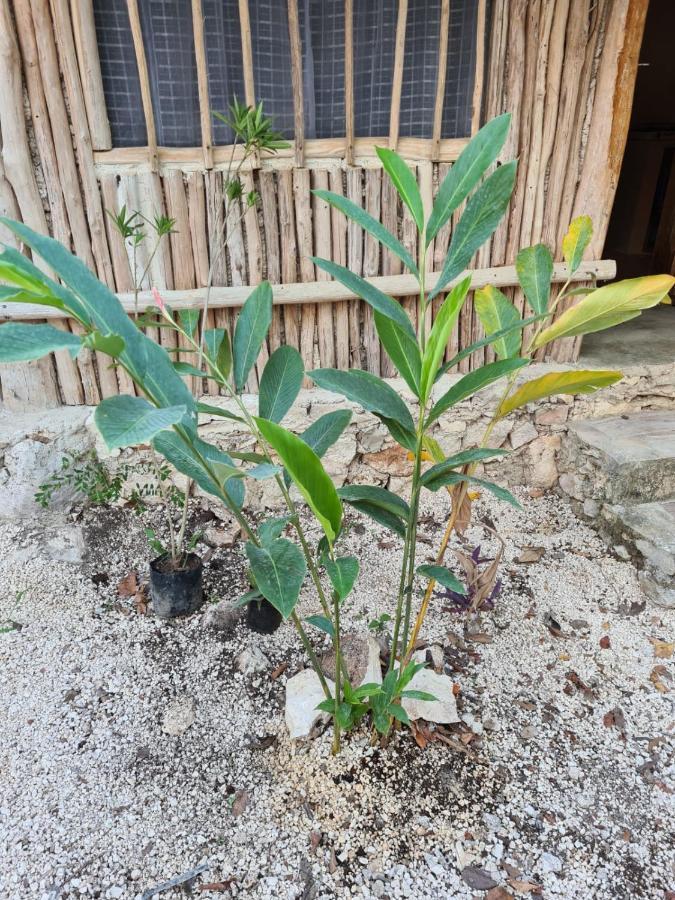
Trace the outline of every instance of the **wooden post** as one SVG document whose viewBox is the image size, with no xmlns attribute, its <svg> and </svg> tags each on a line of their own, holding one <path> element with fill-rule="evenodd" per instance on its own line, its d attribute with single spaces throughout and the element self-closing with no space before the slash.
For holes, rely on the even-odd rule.
<svg viewBox="0 0 675 900">
<path fill-rule="evenodd" d="M 248 0 L 239 0 L 239 12 L 244 80 L 245 96 L 245 101 L 248 106 L 255 106 L 255 94 L 253 60 L 249 7 Z"/>
<path fill-rule="evenodd" d="M 345 66 L 344 70 L 345 86 L 345 156 L 347 165 L 353 165 L 354 153 L 354 61 L 353 38 L 353 0 L 345 0 Z"/>
<path fill-rule="evenodd" d="M 273 284 L 279 284 L 281 280 L 280 237 L 280 223 L 277 202 L 277 194 L 275 178 L 275 173 L 271 170 L 260 170 L 259 179 L 265 241 L 267 270 L 266 277 Z M 269 345 L 270 353 L 274 352 L 283 342 L 283 318 L 281 309 L 277 306 L 273 308 L 269 337 Z"/>
<path fill-rule="evenodd" d="M 208 82 L 208 74 L 204 36 L 204 20 L 202 4 L 202 0 L 192 0 L 192 15 L 199 98 L 202 148 L 205 168 L 210 170 L 213 166 L 213 145 L 212 128 Z"/>
<path fill-rule="evenodd" d="M 362 303 L 363 318 L 362 327 L 366 369 L 373 374 L 380 375 L 380 344 L 375 325 L 373 308 L 368 304 Z M 378 168 L 365 170 L 365 209 L 376 221 L 381 221 L 382 170 Z M 363 272 L 363 277 L 372 277 L 380 273 L 380 243 L 367 230 L 364 235 Z"/>
<path fill-rule="evenodd" d="M 450 0 L 441 0 L 441 7 L 438 60 L 432 136 L 432 159 L 437 160 L 439 156 L 442 127 L 442 118 L 446 80 L 448 47 L 450 20 Z"/>
<path fill-rule="evenodd" d="M 478 0 L 476 35 L 476 57 L 472 103 L 472 111 L 471 132 L 472 136 L 479 130 L 481 122 L 482 102 L 484 84 L 485 68 L 486 22 L 486 0 Z"/>
<path fill-rule="evenodd" d="M 142 103 L 146 127 L 149 159 L 151 171 L 157 171 L 159 165 L 157 147 L 157 139 L 149 75 L 144 45 L 138 5 L 138 0 L 127 0 L 129 18 L 138 70 Z"/>
<path fill-rule="evenodd" d="M 74 38 L 90 133 L 94 150 L 107 150 L 112 148 L 111 132 L 108 118 L 99 55 L 94 15 L 93 0 L 71 0 L 71 14 Z M 20 1 L 17 6 L 22 5 Z"/>
<path fill-rule="evenodd" d="M 404 66 L 405 39 L 408 4 L 408 0 L 399 0 L 396 30 L 394 64 L 390 113 L 389 140 L 389 147 L 394 150 L 397 148 L 399 133 L 399 123 L 400 105 Z"/>
<path fill-rule="evenodd" d="M 349 302 L 349 326 L 350 368 L 363 368 L 361 353 L 360 301 L 356 299 Z M 363 259 L 363 247 L 364 231 L 351 217 L 348 222 L 347 241 L 347 250 L 348 268 L 357 274 L 362 275 Z M 363 206 L 362 169 L 355 167 L 349 167 L 347 171 L 347 197 L 358 206 Z"/>
<path fill-rule="evenodd" d="M 336 366 L 340 369 L 348 369 L 350 363 L 349 340 L 349 303 L 345 301 L 338 301 L 334 305 L 336 360 Z M 341 265 L 347 266 L 347 238 L 348 218 L 331 206 L 331 228 L 332 250 L 331 259 Z M 329 171 L 329 183 L 331 191 L 340 195 L 344 195 L 342 169 L 335 167 Z"/>
<path fill-rule="evenodd" d="M 291 71 L 293 92 L 294 118 L 295 165 L 301 168 L 304 164 L 304 109 L 302 63 L 302 54 L 297 0 L 288 0 L 288 17 L 291 59 Z"/>
<path fill-rule="evenodd" d="M 316 308 L 317 326 L 317 340 L 320 366 L 334 368 L 336 357 L 336 338 L 333 314 L 333 304 L 318 304 Z M 327 202 L 314 195 L 313 200 L 314 243 L 314 252 L 317 257 L 333 259 L 331 236 L 331 208 Z M 324 169 L 316 169 L 311 172 L 314 189 L 329 190 L 329 172 Z M 330 276 L 318 268 L 315 276 L 318 282 L 328 280 Z"/>
<path fill-rule="evenodd" d="M 312 283 L 315 281 L 315 267 L 311 260 L 313 253 L 313 222 L 310 187 L 310 173 L 307 168 L 293 169 L 293 184 L 300 282 Z M 316 305 L 309 304 L 295 310 L 295 314 L 300 327 L 300 350 L 306 371 L 314 367 L 316 335 Z M 309 386 L 308 379 L 305 386 Z"/>
</svg>

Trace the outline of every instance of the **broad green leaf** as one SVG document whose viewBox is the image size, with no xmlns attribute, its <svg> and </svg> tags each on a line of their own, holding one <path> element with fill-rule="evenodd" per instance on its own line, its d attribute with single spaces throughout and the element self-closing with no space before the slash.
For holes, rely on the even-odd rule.
<svg viewBox="0 0 675 900">
<path fill-rule="evenodd" d="M 497 340 L 514 332 L 520 331 L 528 325 L 541 320 L 547 318 L 549 314 L 527 317 L 512 326 L 500 330 L 473 343 L 462 350 L 442 366 L 437 377 L 437 380 L 448 371 L 455 366 L 462 360 L 472 355 L 475 351 L 495 342 Z"/>
<path fill-rule="evenodd" d="M 188 335 L 193 336 L 199 323 L 201 312 L 199 309 L 182 309 L 178 311 L 178 319 L 181 326 Z"/>
<path fill-rule="evenodd" d="M 518 279 L 529 304 L 535 314 L 541 314 L 547 312 L 549 302 L 551 282 L 553 274 L 553 258 L 547 246 L 542 243 L 523 249 L 518 253 L 516 260 L 516 270 Z"/>
<path fill-rule="evenodd" d="M 334 560 L 327 558 L 324 560 L 327 573 L 340 602 L 344 601 L 351 592 L 359 572 L 359 562 L 357 558 L 353 556 L 347 556 L 345 557 L 339 557 Z"/>
<path fill-rule="evenodd" d="M 376 147 L 376 152 L 385 170 L 391 179 L 404 204 L 408 207 L 420 232 L 424 231 L 424 213 L 422 200 L 415 176 L 403 159 L 394 151 L 387 148 Z"/>
<path fill-rule="evenodd" d="M 513 410 L 540 399 L 559 394 L 591 393 L 599 389 L 616 383 L 623 377 L 621 372 L 617 371 L 589 370 L 570 370 L 566 371 L 549 373 L 529 381 L 522 385 L 509 397 L 503 402 L 498 411 L 499 417 L 504 417 Z"/>
<path fill-rule="evenodd" d="M 186 411 L 180 425 L 187 431 L 196 434 L 197 420 L 196 401 L 178 374 L 173 371 L 170 357 L 166 351 L 140 331 L 126 313 L 115 294 L 94 276 L 85 265 L 57 241 L 34 231 L 26 225 L 1 217 L 0 221 L 46 262 L 64 283 L 65 287 L 48 278 L 20 253 L 7 248 L 0 255 L 0 273 L 4 262 L 9 262 L 42 284 L 47 293 L 51 292 L 68 310 L 86 326 L 102 333 L 119 335 L 124 341 L 124 349 L 118 358 L 146 394 L 159 407 L 184 406 Z"/>
<path fill-rule="evenodd" d="M 259 391 L 259 415 L 264 418 L 277 423 L 281 421 L 293 404 L 300 390 L 304 375 L 304 367 L 302 358 L 296 349 L 285 344 L 276 349 L 272 354 L 266 364 L 260 380 Z"/>
<path fill-rule="evenodd" d="M 415 428 L 410 412 L 404 401 L 392 387 L 374 374 L 360 370 L 343 371 L 332 369 L 317 369 L 308 373 L 319 387 L 342 394 L 348 399 L 360 405 L 366 410 L 394 420 L 407 430 L 414 432 Z"/>
<path fill-rule="evenodd" d="M 465 451 L 461 451 L 443 460 L 438 462 L 424 473 L 421 478 L 421 482 L 423 485 L 445 475 L 447 473 L 472 463 L 506 455 L 507 451 L 498 449 L 482 448 L 474 448 Z"/>
<path fill-rule="evenodd" d="M 322 465 L 318 456 L 302 439 L 288 431 L 281 426 L 261 418 L 256 418 L 256 422 L 263 437 L 273 448 L 280 458 L 291 478 L 312 510 L 322 527 L 330 544 L 332 544 L 340 532 L 342 517 L 342 506 L 334 485 Z"/>
<path fill-rule="evenodd" d="M 406 501 L 385 488 L 373 485 L 351 484 L 338 489 L 339 497 L 349 503 L 365 501 L 387 510 L 405 521 L 410 517 L 410 508 Z"/>
<path fill-rule="evenodd" d="M 81 339 L 69 331 L 63 331 L 47 324 L 36 324 L 32 325 L 10 322 L 0 325 L 0 362 L 19 362 L 37 359 L 53 351 L 68 350 L 74 358 L 82 347 Z"/>
<path fill-rule="evenodd" d="M 417 569 L 418 574 L 436 582 L 446 588 L 462 595 L 466 595 L 466 587 L 458 578 L 455 574 L 445 567 L 440 565 L 424 564 L 426 565 L 420 565 Z"/>
<path fill-rule="evenodd" d="M 493 347 L 498 358 L 503 359 L 515 356 L 519 353 L 521 345 L 520 325 L 521 321 L 518 311 L 506 296 L 491 284 L 474 292 L 474 306 L 487 337 L 510 328 L 501 338 L 495 338 L 490 342 Z"/>
<path fill-rule="evenodd" d="M 265 462 L 263 462 L 248 470 L 246 474 L 256 480 L 260 481 L 268 479 L 282 472 L 281 467 Z"/>
<path fill-rule="evenodd" d="M 396 703 L 393 703 L 388 706 L 387 710 L 391 716 L 401 722 L 402 724 L 409 725 L 410 721 L 408 714 L 403 708 L 403 707 Z"/>
<path fill-rule="evenodd" d="M 465 148 L 450 169 L 439 189 L 427 227 L 426 244 L 428 245 L 482 177 L 487 169 L 495 160 L 505 141 L 509 129 L 511 117 L 508 113 L 492 119 L 482 127 Z"/>
<path fill-rule="evenodd" d="M 398 421 L 387 417 L 376 414 L 388 430 L 390 434 L 399 445 L 409 451 L 414 453 L 416 448 L 416 436 L 414 431 L 401 425 Z"/>
<path fill-rule="evenodd" d="M 258 356 L 272 319 L 272 306 L 273 302 L 271 285 L 267 281 L 258 285 L 247 299 L 238 316 L 234 332 L 233 345 L 233 366 L 235 387 L 237 391 L 243 390 L 249 373 Z"/>
<path fill-rule="evenodd" d="M 301 550 L 292 542 L 284 538 L 280 538 L 261 548 L 249 541 L 245 546 L 246 552 L 257 588 L 262 594 L 287 620 L 295 608 L 306 573 L 306 563 Z"/>
<path fill-rule="evenodd" d="M 376 329 L 381 342 L 398 371 L 415 395 L 419 398 L 420 392 L 421 360 L 418 344 L 408 333 L 392 320 L 375 311 L 374 318 Z"/>
<path fill-rule="evenodd" d="M 335 630 L 332 622 L 326 616 L 318 615 L 313 615 L 305 618 L 305 621 L 327 634 L 333 639 L 335 636 Z"/>
<path fill-rule="evenodd" d="M 162 408 L 157 408 L 141 397 L 119 395 L 102 400 L 95 411 L 94 421 L 109 450 L 132 446 L 150 441 L 158 432 L 163 431 L 180 422 L 185 413 L 185 408 L 181 406 Z"/>
<path fill-rule="evenodd" d="M 202 370 L 190 363 L 179 360 L 177 360 L 172 363 L 173 370 L 180 375 L 188 375 L 200 378 L 211 378 L 213 381 L 213 376 L 209 376 L 206 372 Z"/>
<path fill-rule="evenodd" d="M 325 271 L 338 281 L 345 287 L 366 302 L 375 310 L 395 322 L 413 338 L 415 338 L 415 332 L 409 318 L 403 309 L 400 303 L 385 294 L 372 284 L 349 270 L 345 267 L 331 261 L 314 257 L 310 257 L 316 266 Z"/>
<path fill-rule="evenodd" d="M 226 329 L 220 328 L 213 328 L 204 331 L 204 346 L 207 356 L 215 365 L 218 371 L 226 380 L 230 374 L 232 366 L 232 355 L 231 344 L 229 334 Z"/>
<path fill-rule="evenodd" d="M 591 218 L 585 214 L 574 219 L 571 223 L 567 233 L 563 239 L 562 244 L 563 256 L 569 267 L 570 274 L 574 273 L 580 266 L 586 248 L 590 242 L 593 232 L 593 226 Z"/>
<path fill-rule="evenodd" d="M 457 321 L 471 283 L 471 276 L 467 276 L 453 288 L 446 298 L 437 314 L 429 335 L 422 362 L 422 370 L 420 382 L 420 391 L 422 400 L 426 404 L 432 388 L 452 331 Z"/>
<path fill-rule="evenodd" d="M 369 485 L 347 485 L 338 489 L 338 495 L 351 506 L 400 536 L 404 537 L 410 513 L 408 505 L 404 500 L 383 488 Z"/>
<path fill-rule="evenodd" d="M 208 404 L 199 402 L 197 405 L 198 412 L 207 415 L 211 415 L 225 418 L 240 422 L 244 421 L 241 417 L 225 409 Z"/>
<path fill-rule="evenodd" d="M 435 702 L 439 698 L 427 692 L 415 690 L 404 690 L 399 694 L 403 698 L 415 699 L 430 702 Z"/>
<path fill-rule="evenodd" d="M 222 499 L 223 489 L 233 505 L 239 508 L 243 501 L 243 472 L 235 468 L 231 457 L 199 439 L 187 439 L 174 431 L 165 431 L 157 435 L 152 442 L 154 449 L 180 472 L 197 483 L 205 492 Z M 223 482 L 223 474 L 227 473 L 229 465 L 237 473 Z"/>
<path fill-rule="evenodd" d="M 238 597 L 233 603 L 233 607 L 238 608 L 247 605 L 253 601 L 262 599 L 262 594 L 257 589 L 253 589 Z"/>
<path fill-rule="evenodd" d="M 339 210 L 345 215 L 352 219 L 396 255 L 410 271 L 417 275 L 419 274 L 417 266 L 412 257 L 402 244 L 376 219 L 361 207 L 342 195 L 323 190 L 314 190 L 312 193 Z"/>
<path fill-rule="evenodd" d="M 432 481 L 425 482 L 424 487 L 433 492 L 437 491 L 441 488 L 455 485 L 463 482 L 476 485 L 486 490 L 491 493 L 499 499 L 508 503 L 516 508 L 520 508 L 520 504 L 512 494 L 506 489 L 490 481 L 474 476 L 450 471 Z"/>
<path fill-rule="evenodd" d="M 105 336 L 98 331 L 94 331 L 82 338 L 82 343 L 86 348 L 104 353 L 112 358 L 118 358 L 124 349 L 124 340 L 118 335 L 109 334 Z"/>
<path fill-rule="evenodd" d="M 515 182 L 516 162 L 512 161 L 499 167 L 490 175 L 470 198 L 457 226 L 452 235 L 449 251 L 435 287 L 430 292 L 427 299 L 431 300 L 467 267 L 477 249 L 492 235 L 507 209 Z"/>
<path fill-rule="evenodd" d="M 651 275 L 612 283 L 595 290 L 561 314 L 559 318 L 548 327 L 543 330 L 533 345 L 535 349 L 559 338 L 588 334 L 609 328 L 638 316 L 642 310 L 655 306 L 666 296 L 675 283 L 675 278 L 669 275 Z"/>
<path fill-rule="evenodd" d="M 314 451 L 319 458 L 323 457 L 326 452 L 339 438 L 351 420 L 352 414 L 350 410 L 338 410 L 323 415 L 309 426 L 299 437 Z"/>
<path fill-rule="evenodd" d="M 499 379 L 516 371 L 529 363 L 529 360 L 517 357 L 512 359 L 503 360 L 487 364 L 476 370 L 468 373 L 458 380 L 435 404 L 432 408 L 427 419 L 427 427 L 448 409 L 470 396 L 488 386 Z"/>
<path fill-rule="evenodd" d="M 280 537 L 291 519 L 287 516 L 282 517 L 273 517 L 260 524 L 258 531 L 260 542 L 264 545 L 268 544 Z"/>
<path fill-rule="evenodd" d="M 17 286 L 12 286 L 0 285 L 0 304 L 11 303 L 35 304 L 49 306 L 54 308 L 63 309 L 65 305 L 56 296 L 49 294 L 46 295 L 34 293 Z M 4 277 L 3 272 L 4 268 L 0 262 L 0 278 Z"/>
</svg>

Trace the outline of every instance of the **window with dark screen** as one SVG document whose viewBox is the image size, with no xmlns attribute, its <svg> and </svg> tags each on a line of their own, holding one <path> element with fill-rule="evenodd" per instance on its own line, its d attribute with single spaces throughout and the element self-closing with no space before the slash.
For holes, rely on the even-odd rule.
<svg viewBox="0 0 675 900">
<path fill-rule="evenodd" d="M 200 111 L 191 0 L 138 0 L 158 144 L 168 147 L 198 147 L 201 142 Z M 345 0 L 297 0 L 301 39 L 305 135 L 309 138 L 331 138 L 345 136 Z M 398 0 L 353 0 L 354 102 L 354 134 L 359 137 L 385 137 L 389 128 L 394 70 Z M 139 78 L 126 0 L 93 0 L 103 82 L 114 147 L 143 146 L 147 141 Z M 431 138 L 438 76 L 442 0 L 409 0 L 406 21 L 399 127 L 400 137 Z M 287 0 L 248 0 L 255 94 L 276 127 L 287 138 L 292 140 L 295 120 Z M 210 109 L 226 114 L 234 96 L 244 101 L 244 71 L 239 0 L 202 0 Z M 451 0 L 441 135 L 444 139 L 469 136 L 475 63 L 478 0 Z M 230 127 L 214 118 L 213 135 L 215 144 L 226 145 L 233 141 Z"/>
</svg>

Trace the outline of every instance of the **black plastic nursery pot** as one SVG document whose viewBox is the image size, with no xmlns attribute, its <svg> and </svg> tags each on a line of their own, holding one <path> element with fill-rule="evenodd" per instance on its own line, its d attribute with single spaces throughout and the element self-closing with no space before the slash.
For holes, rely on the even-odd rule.
<svg viewBox="0 0 675 900">
<path fill-rule="evenodd" d="M 203 593 L 202 586 L 203 564 L 201 559 L 197 554 L 191 553 L 185 558 L 182 567 L 177 568 L 168 553 L 150 561 L 150 590 L 153 612 L 161 618 L 171 618 L 188 615 L 197 610 L 203 604 Z"/>
<path fill-rule="evenodd" d="M 258 633 L 266 634 L 270 634 L 276 631 L 279 627 L 282 621 L 282 614 L 264 598 L 250 601 L 247 607 L 247 624 L 250 629 Z"/>
</svg>

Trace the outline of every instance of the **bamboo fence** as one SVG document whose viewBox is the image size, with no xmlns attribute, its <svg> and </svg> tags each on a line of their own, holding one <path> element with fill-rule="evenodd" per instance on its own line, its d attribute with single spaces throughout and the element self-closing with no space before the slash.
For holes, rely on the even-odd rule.
<svg viewBox="0 0 675 900">
<path fill-rule="evenodd" d="M 311 188 L 328 188 L 349 197 L 393 230 L 416 258 L 416 229 L 379 166 L 375 146 L 393 146 L 414 167 L 425 205 L 429 210 L 439 183 L 470 138 L 442 139 L 441 130 L 451 0 L 442 0 L 433 131 L 431 139 L 399 137 L 399 110 L 405 46 L 407 1 L 398 2 L 389 135 L 354 137 L 353 1 L 345 0 L 345 137 L 305 139 L 297 0 L 287 0 L 296 136 L 290 149 L 254 162 L 244 170 L 245 188 L 260 193 L 259 209 L 249 209 L 222 254 L 216 228 L 223 215 L 224 174 L 233 148 L 213 145 L 201 0 L 191 0 L 200 110 L 201 146 L 193 148 L 159 147 L 137 0 L 127 0 L 147 131 L 146 147 L 113 148 L 107 120 L 91 0 L 0 0 L 0 211 L 60 240 L 80 256 L 132 311 L 132 278 L 128 252 L 104 210 L 138 209 L 148 216 L 164 212 L 176 219 L 176 231 L 153 259 L 145 289 L 157 285 L 177 309 L 201 305 L 212 255 L 219 254 L 210 313 L 215 324 L 229 327 L 250 286 L 268 278 L 274 286 L 274 313 L 269 338 L 247 387 L 255 392 L 264 360 L 283 342 L 297 346 L 307 366 L 360 367 L 387 377 L 394 373 L 379 347 L 370 308 L 313 267 L 310 255 L 326 256 L 373 280 L 415 316 L 414 284 L 395 257 L 309 192 Z M 497 284 L 523 308 L 513 263 L 519 247 L 543 240 L 557 251 L 571 217 L 585 212 L 595 220 L 595 235 L 578 279 L 612 278 L 614 266 L 600 257 L 625 143 L 647 0 L 493 0 L 488 21 L 485 0 L 476 0 L 478 29 L 471 132 L 492 116 L 509 110 L 514 119 L 502 160 L 519 157 L 517 184 L 509 214 L 476 257 L 473 286 Z M 65 352 L 38 362 L 0 367 L 3 405 L 10 408 L 96 403 L 100 398 L 134 389 L 123 374 L 89 351 L 72 360 Z M 238 0 L 246 102 L 256 97 L 248 0 Z M 449 357 L 481 335 L 469 301 L 447 351 Z M 437 236 L 426 258 L 430 284 L 441 267 L 458 215 Z M 33 309 L 0 304 L 0 318 L 44 319 L 45 308 Z M 579 353 L 578 341 L 567 340 L 552 347 L 552 358 L 571 362 Z M 460 364 L 464 371 L 492 358 L 489 347 Z M 54 326 L 75 330 L 76 325 L 48 309 Z M 154 337 L 175 347 L 175 335 L 164 331 Z M 564 267 L 557 265 L 555 282 L 565 280 Z M 12 244 L 12 236 L 0 229 L 0 239 Z"/>
</svg>

